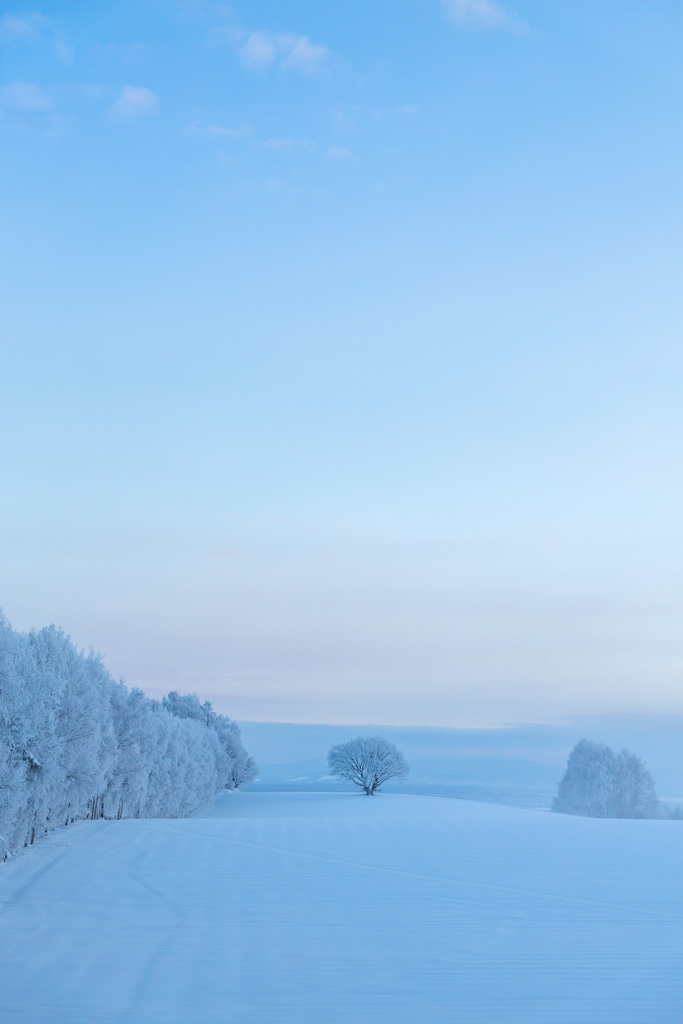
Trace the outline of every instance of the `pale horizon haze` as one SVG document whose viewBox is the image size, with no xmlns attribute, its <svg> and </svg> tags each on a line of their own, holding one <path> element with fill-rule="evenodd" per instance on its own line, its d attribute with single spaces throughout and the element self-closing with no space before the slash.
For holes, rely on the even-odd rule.
<svg viewBox="0 0 683 1024">
<path fill-rule="evenodd" d="M 683 485 L 683 245 L 683 7 L 664 0 L 523 0 L 287 1 L 121 0 L 89 5 L 50 1 L 11 4 L 0 17 L 0 169 L 2 357 L 0 368 L 0 608 L 19 630 L 57 622 L 80 645 L 102 651 L 110 671 L 156 696 L 171 689 L 195 691 L 238 720 L 474 726 L 553 721 L 575 715 L 683 713 Z"/>
</svg>

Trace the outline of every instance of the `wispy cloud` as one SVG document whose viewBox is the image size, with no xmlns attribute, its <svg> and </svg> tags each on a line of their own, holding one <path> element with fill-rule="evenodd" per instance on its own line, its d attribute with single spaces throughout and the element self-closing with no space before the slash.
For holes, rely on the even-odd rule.
<svg viewBox="0 0 683 1024">
<path fill-rule="evenodd" d="M 247 127 L 230 128 L 220 125 L 213 124 L 206 126 L 205 134 L 214 137 L 226 139 L 235 139 L 247 137 L 252 135 L 252 130 Z"/>
<path fill-rule="evenodd" d="M 157 95 L 146 87 L 126 85 L 115 102 L 110 106 L 110 114 L 118 119 L 131 120 L 155 114 L 159 107 L 159 100 Z"/>
<path fill-rule="evenodd" d="M 53 102 L 45 90 L 33 83 L 16 83 L 5 86 L 0 89 L 0 105 L 7 110 L 26 113 L 45 113 L 53 109 Z"/>
<path fill-rule="evenodd" d="M 242 65 L 250 71 L 263 72 L 275 68 L 284 72 L 290 71 L 308 75 L 312 75 L 322 70 L 328 62 L 330 54 L 328 47 L 315 44 L 306 36 L 289 33 L 274 33 L 265 31 L 251 33 L 240 47 L 239 54 Z"/>
<path fill-rule="evenodd" d="M 277 152 L 306 151 L 312 151 L 317 147 L 309 140 L 305 139 L 283 138 L 271 138 L 266 141 L 266 147 Z"/>
<path fill-rule="evenodd" d="M 54 54 L 60 62 L 69 65 L 73 63 L 75 55 L 74 48 L 67 43 L 62 33 L 52 20 L 37 12 L 29 12 L 18 14 L 4 14 L 0 19 L 0 40 L 6 45 L 13 45 L 46 41 L 51 47 Z"/>
<path fill-rule="evenodd" d="M 453 22 L 462 26 L 483 29 L 497 29 L 517 31 L 524 30 L 525 26 L 516 16 L 510 13 L 504 5 L 494 0 L 442 0 L 448 16 Z"/>
<path fill-rule="evenodd" d="M 280 63 L 281 70 L 291 70 L 306 74 L 313 74 L 322 69 L 328 59 L 329 53 L 327 47 L 313 44 L 306 36 L 281 36 L 280 45 L 283 56 Z"/>
<path fill-rule="evenodd" d="M 0 35 L 4 40 L 27 41 L 39 38 L 52 25 L 49 19 L 37 13 L 28 13 L 17 15 L 7 13 L 0 17 Z"/>
<path fill-rule="evenodd" d="M 217 124 L 211 124 L 207 125 L 200 121 L 194 121 L 187 126 L 186 133 L 190 135 L 197 135 L 230 140 L 234 140 L 251 136 L 253 132 L 251 128 L 246 126 L 232 127 L 228 127 Z"/>
</svg>

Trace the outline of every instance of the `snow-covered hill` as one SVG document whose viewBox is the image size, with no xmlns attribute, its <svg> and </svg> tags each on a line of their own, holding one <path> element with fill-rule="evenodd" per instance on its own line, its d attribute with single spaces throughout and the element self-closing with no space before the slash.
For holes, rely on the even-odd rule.
<svg viewBox="0 0 683 1024">
<path fill-rule="evenodd" d="M 683 1002 L 683 873 L 683 822 L 585 819 L 450 799 L 391 795 L 246 793 L 226 795 L 201 816 L 183 820 L 84 821 L 54 834 L 0 869 L 0 1021 L 4 1024 L 267 1024 L 600 1024 L 679 1024 Z"/>
</svg>

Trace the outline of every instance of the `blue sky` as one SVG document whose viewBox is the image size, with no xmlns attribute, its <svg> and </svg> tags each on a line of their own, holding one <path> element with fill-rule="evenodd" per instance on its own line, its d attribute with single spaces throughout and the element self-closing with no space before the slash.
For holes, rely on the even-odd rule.
<svg viewBox="0 0 683 1024">
<path fill-rule="evenodd" d="M 683 710 L 681 616 L 682 266 L 683 10 L 668 2 L 439 0 L 215 3 L 119 0 L 115 3 L 15 5 L 1 19 L 2 254 L 0 603 L 18 628 L 58 621 L 77 642 L 103 651 L 112 670 L 151 691 L 195 689 L 237 717 L 265 720 L 461 724 L 546 720 L 582 712 Z"/>
</svg>

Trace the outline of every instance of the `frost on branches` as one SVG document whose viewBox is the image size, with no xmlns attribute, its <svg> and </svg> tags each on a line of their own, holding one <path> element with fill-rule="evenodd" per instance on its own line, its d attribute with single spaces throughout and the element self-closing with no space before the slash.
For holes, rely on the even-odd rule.
<svg viewBox="0 0 683 1024">
<path fill-rule="evenodd" d="M 663 811 L 656 794 L 654 782 L 643 761 L 630 751 L 623 749 L 617 754 L 609 746 L 582 739 L 570 752 L 565 773 L 559 784 L 552 810 L 564 813 L 607 818 L 654 818 L 663 816 Z"/>
<path fill-rule="evenodd" d="M 225 790 L 256 778 L 257 767 L 242 746 L 238 726 L 195 695 L 170 694 L 159 703 L 113 679 L 97 656 L 79 651 L 62 631 L 53 626 L 26 634 L 16 633 L 0 616 L 0 861 L 50 828 L 84 818 L 184 817 Z"/>
<path fill-rule="evenodd" d="M 331 774 L 340 776 L 362 788 L 366 795 L 373 795 L 383 784 L 391 779 L 404 779 L 408 773 L 409 766 L 397 747 L 379 735 L 374 737 L 359 737 L 346 743 L 331 747 L 328 756 L 328 765 Z"/>
</svg>

